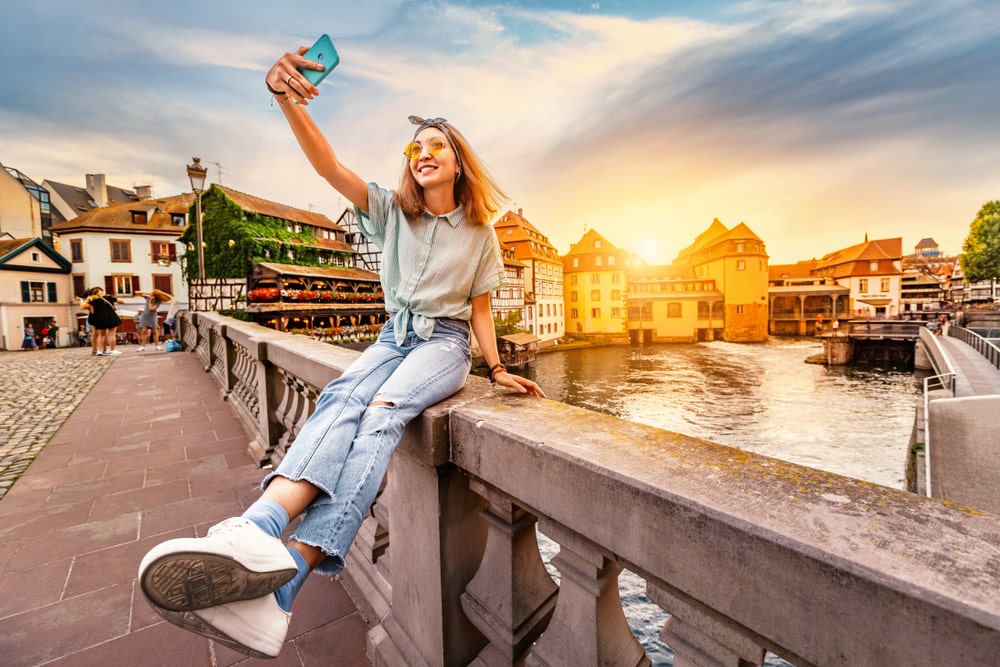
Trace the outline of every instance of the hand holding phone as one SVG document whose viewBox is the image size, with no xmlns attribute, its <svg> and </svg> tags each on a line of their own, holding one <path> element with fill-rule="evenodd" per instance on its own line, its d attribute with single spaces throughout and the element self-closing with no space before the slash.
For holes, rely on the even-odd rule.
<svg viewBox="0 0 1000 667">
<path fill-rule="evenodd" d="M 331 73 L 341 60 L 328 34 L 323 34 L 302 57 L 325 66 L 323 70 L 305 69 L 301 67 L 296 68 L 309 82 L 316 86 Z"/>
</svg>

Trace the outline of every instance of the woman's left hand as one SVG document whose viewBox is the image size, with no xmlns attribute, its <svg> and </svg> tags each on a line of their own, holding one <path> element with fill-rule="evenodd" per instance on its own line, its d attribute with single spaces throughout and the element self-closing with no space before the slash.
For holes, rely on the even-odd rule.
<svg viewBox="0 0 1000 667">
<path fill-rule="evenodd" d="M 510 388 L 515 389 L 519 392 L 537 396 L 544 398 L 545 394 L 537 383 L 526 378 L 503 371 L 495 374 L 494 379 L 495 383 Z"/>
<path fill-rule="evenodd" d="M 265 82 L 272 94 L 276 92 L 281 99 L 286 95 L 292 100 L 300 104 L 305 105 L 319 93 L 318 88 L 307 80 L 297 68 L 302 67 L 319 71 L 324 69 L 322 64 L 305 59 L 303 55 L 308 51 L 308 47 L 302 46 L 294 53 L 285 53 L 270 69 L 265 77 Z"/>
</svg>

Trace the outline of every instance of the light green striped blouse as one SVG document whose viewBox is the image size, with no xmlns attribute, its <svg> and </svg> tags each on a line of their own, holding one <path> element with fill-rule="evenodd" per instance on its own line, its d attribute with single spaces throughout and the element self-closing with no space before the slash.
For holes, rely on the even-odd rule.
<svg viewBox="0 0 1000 667">
<path fill-rule="evenodd" d="M 393 200 L 393 192 L 368 183 L 368 214 L 356 209 L 359 226 L 363 234 L 382 250 L 380 275 L 387 311 L 392 315 L 396 344 L 402 345 L 409 323 L 417 335 L 427 340 L 433 332 L 435 318 L 447 318 L 470 321 L 472 312 L 470 298 L 506 286 L 506 276 L 496 234 L 491 224 L 473 224 L 465 216 L 462 206 L 446 215 L 436 216 L 425 211 L 418 219 L 408 220 Z"/>
</svg>

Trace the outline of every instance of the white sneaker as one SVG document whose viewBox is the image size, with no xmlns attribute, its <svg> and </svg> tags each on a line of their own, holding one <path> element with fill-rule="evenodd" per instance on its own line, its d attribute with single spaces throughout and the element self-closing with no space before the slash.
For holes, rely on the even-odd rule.
<svg viewBox="0 0 1000 667">
<path fill-rule="evenodd" d="M 156 350 L 162 350 L 163 348 L 163 346 L 159 344 L 156 345 Z"/>
<path fill-rule="evenodd" d="M 292 579 L 297 573 L 296 562 L 281 540 L 269 536 L 249 520 L 237 517 L 226 520 L 212 527 L 204 538 L 178 538 L 161 543 L 149 551 L 141 562 L 138 575 L 141 589 L 152 604 L 171 611 L 188 611 L 208 608 L 244 600 L 250 600 L 270 594 Z"/>
<path fill-rule="evenodd" d="M 105 352 L 105 356 L 112 355 L 118 355 L 122 354 L 121 352 L 116 349 L 116 350 L 107 351 Z"/>
<path fill-rule="evenodd" d="M 140 352 L 144 351 L 144 346 L 138 346 L 137 351 Z"/>
<path fill-rule="evenodd" d="M 193 611 L 172 611 L 152 605 L 159 614 L 172 623 L 186 630 L 199 634 L 247 655 L 259 658 L 276 658 L 280 652 L 290 624 L 291 614 L 281 609 L 273 593 L 261 597 Z"/>
</svg>

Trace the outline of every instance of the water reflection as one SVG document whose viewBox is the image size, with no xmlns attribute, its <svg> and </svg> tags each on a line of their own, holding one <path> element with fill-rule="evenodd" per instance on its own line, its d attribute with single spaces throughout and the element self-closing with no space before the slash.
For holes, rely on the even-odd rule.
<svg viewBox="0 0 1000 667">
<path fill-rule="evenodd" d="M 802 464 L 898 488 L 903 486 L 903 462 L 912 426 L 923 374 L 893 369 L 869 369 L 805 364 L 805 359 L 823 349 L 812 339 L 776 339 L 760 344 L 711 343 L 633 347 L 621 346 L 543 353 L 524 374 L 539 382 L 551 398 L 576 406 Z"/>
</svg>

